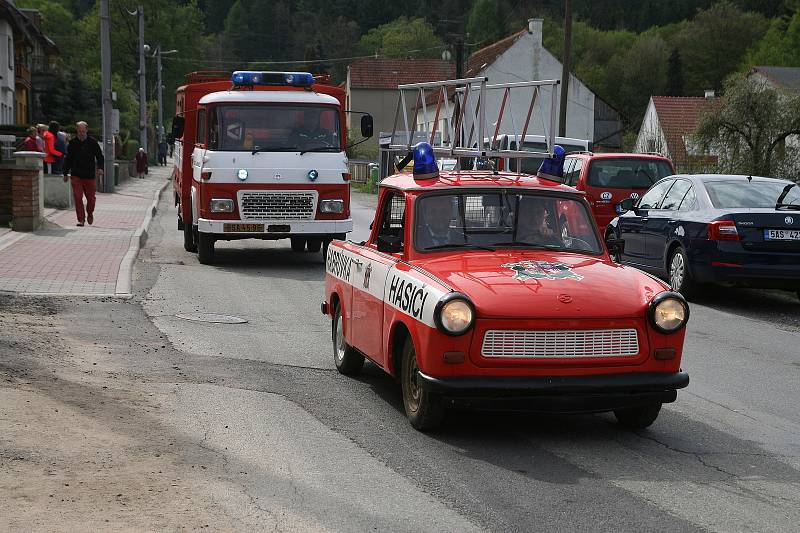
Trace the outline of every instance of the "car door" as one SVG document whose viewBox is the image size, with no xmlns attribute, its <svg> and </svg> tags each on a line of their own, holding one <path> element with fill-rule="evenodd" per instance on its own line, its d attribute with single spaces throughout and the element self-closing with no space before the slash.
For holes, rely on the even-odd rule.
<svg viewBox="0 0 800 533">
<path fill-rule="evenodd" d="M 657 183 L 643 195 L 635 208 L 619 217 L 618 226 L 619 237 L 625 240 L 625 249 L 620 259 L 625 262 L 640 266 L 647 266 L 646 259 L 646 241 L 644 227 L 648 220 L 650 211 L 657 208 L 666 193 L 672 185 L 674 180 L 668 179 Z"/>
<path fill-rule="evenodd" d="M 664 259 L 667 243 L 675 231 L 678 224 L 675 214 L 680 207 L 682 200 L 691 187 L 691 181 L 684 179 L 676 179 L 667 192 L 657 209 L 651 209 L 648 214 L 647 220 L 644 224 L 643 231 L 645 238 L 646 257 L 645 261 L 647 266 L 660 271 L 665 268 Z"/>
<path fill-rule="evenodd" d="M 373 230 L 369 241 L 360 247 L 361 256 L 360 263 L 354 264 L 353 282 L 353 308 L 351 330 L 349 337 L 350 344 L 385 368 L 386 359 L 382 344 L 383 332 L 383 304 L 385 285 L 390 268 L 402 258 L 402 252 L 394 253 L 386 253 L 378 251 L 378 239 L 382 236 L 403 237 L 405 228 L 405 195 L 399 191 L 386 191 L 378 211 L 379 226 Z"/>
</svg>

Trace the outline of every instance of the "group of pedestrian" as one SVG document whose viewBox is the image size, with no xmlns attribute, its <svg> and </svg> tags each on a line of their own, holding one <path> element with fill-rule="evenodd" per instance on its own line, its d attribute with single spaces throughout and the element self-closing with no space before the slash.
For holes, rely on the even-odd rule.
<svg viewBox="0 0 800 533">
<path fill-rule="evenodd" d="M 44 172 L 50 174 L 57 174 L 62 172 L 64 161 L 67 153 L 69 140 L 67 134 L 61 130 L 60 124 L 55 121 L 51 121 L 49 125 L 41 124 L 30 126 L 27 131 L 28 135 L 23 142 L 23 146 L 24 150 L 44 153 Z"/>
</svg>

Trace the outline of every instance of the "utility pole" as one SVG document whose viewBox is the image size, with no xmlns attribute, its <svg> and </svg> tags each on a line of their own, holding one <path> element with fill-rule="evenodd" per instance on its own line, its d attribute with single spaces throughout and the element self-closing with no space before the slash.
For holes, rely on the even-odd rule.
<svg viewBox="0 0 800 533">
<path fill-rule="evenodd" d="M 163 52 L 160 44 L 156 46 L 155 55 L 157 62 L 157 93 L 158 103 L 157 126 L 157 138 L 158 146 L 159 148 L 164 139 L 163 112 L 163 97 L 162 93 L 163 89 L 162 82 L 162 66 L 161 59 L 162 55 L 166 55 L 179 52 L 176 50 L 171 50 Z"/>
<path fill-rule="evenodd" d="M 455 47 L 456 57 L 456 79 L 462 79 L 464 75 L 464 41 L 462 36 L 459 36 L 456 41 Z"/>
<path fill-rule="evenodd" d="M 139 116 L 140 142 L 140 146 L 148 153 L 147 121 L 146 116 L 146 100 L 147 102 L 145 71 L 145 55 L 149 50 L 144 41 L 144 11 L 143 6 L 139 5 L 137 9 L 139 37 Z"/>
<path fill-rule="evenodd" d="M 111 57 L 110 23 L 109 18 L 109 0 L 101 0 L 100 12 L 101 20 L 101 46 L 102 118 L 103 122 L 102 127 L 103 150 L 104 156 L 104 175 L 102 183 L 102 191 L 108 193 L 114 192 L 114 147 L 112 125 L 112 90 Z"/>
<path fill-rule="evenodd" d="M 565 0 L 564 39 L 564 43 L 563 66 L 561 82 L 561 90 L 559 112 L 559 136 L 566 137 L 566 124 L 569 82 L 570 78 L 571 64 L 572 30 L 572 0 Z"/>
</svg>

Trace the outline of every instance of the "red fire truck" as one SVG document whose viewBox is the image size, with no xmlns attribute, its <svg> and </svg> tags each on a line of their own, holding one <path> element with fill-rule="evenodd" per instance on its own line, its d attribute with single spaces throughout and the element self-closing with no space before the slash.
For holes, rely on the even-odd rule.
<svg viewBox="0 0 800 533">
<path fill-rule="evenodd" d="M 349 204 L 349 176 L 345 151 L 347 139 L 344 90 L 308 73 L 236 71 L 230 76 L 219 73 L 194 72 L 188 75 L 186 84 L 177 90 L 177 102 L 172 134 L 175 138 L 174 201 L 177 207 L 178 229 L 184 231 L 184 248 L 197 253 L 202 264 L 214 262 L 215 241 L 251 238 L 271 240 L 289 238 L 294 251 L 325 251 L 333 238 L 343 238 L 353 227 Z M 372 136 L 372 117 L 362 113 L 361 132 L 364 137 Z"/>
</svg>

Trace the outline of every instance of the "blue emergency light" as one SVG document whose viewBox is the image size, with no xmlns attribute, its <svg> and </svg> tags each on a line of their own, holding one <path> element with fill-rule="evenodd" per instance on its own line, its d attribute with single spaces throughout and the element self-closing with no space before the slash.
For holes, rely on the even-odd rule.
<svg viewBox="0 0 800 533">
<path fill-rule="evenodd" d="M 413 147 L 413 173 L 414 179 L 429 179 L 438 177 L 439 173 L 439 169 L 437 163 L 433 150 L 430 144 L 426 142 L 420 142 Z"/>
<path fill-rule="evenodd" d="M 300 87 L 311 87 L 314 83 L 314 78 L 312 74 L 305 72 L 281 72 L 259 71 L 235 71 L 232 75 L 232 83 L 236 86 L 272 85 Z"/>
<path fill-rule="evenodd" d="M 556 145 L 553 148 L 553 155 L 549 158 L 544 159 L 540 167 L 537 172 L 537 176 L 538 176 L 549 180 L 563 182 L 565 157 L 566 153 L 563 147 Z"/>
</svg>

